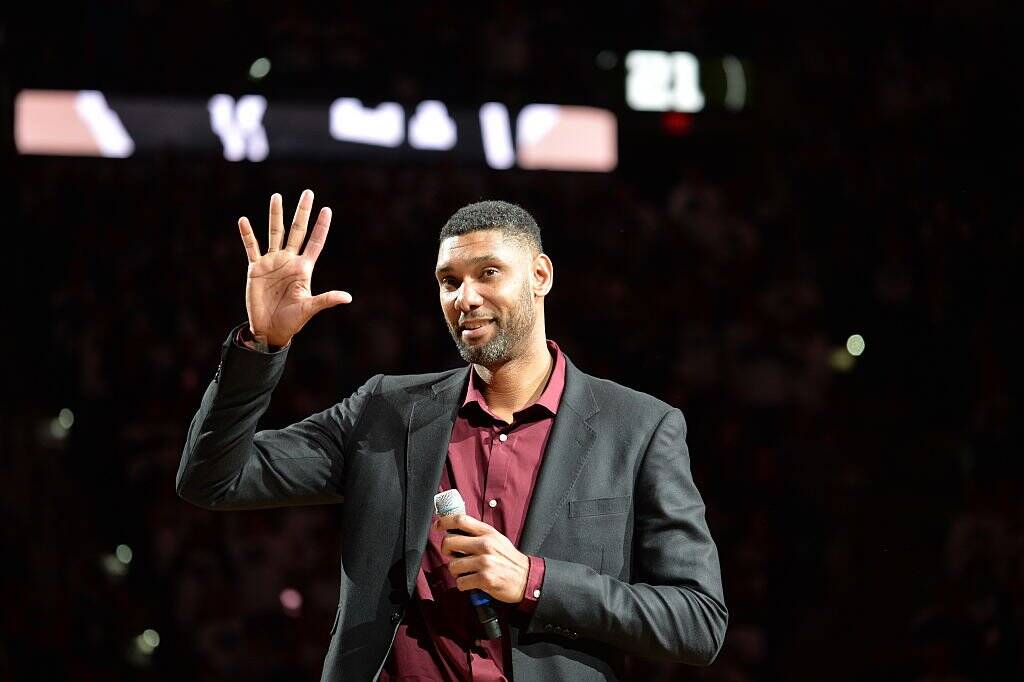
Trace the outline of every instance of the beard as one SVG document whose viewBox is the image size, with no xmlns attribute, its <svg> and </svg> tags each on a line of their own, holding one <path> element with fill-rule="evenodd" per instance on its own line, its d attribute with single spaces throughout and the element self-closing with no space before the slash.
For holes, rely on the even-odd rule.
<svg viewBox="0 0 1024 682">
<path fill-rule="evenodd" d="M 507 318 L 495 315 L 492 319 L 496 330 L 491 340 L 481 345 L 472 346 L 463 341 L 458 326 L 454 326 L 446 319 L 450 333 L 462 358 L 467 362 L 488 367 L 503 364 L 515 358 L 533 329 L 536 316 L 535 305 L 529 282 L 525 280 L 516 306 L 510 310 Z"/>
</svg>

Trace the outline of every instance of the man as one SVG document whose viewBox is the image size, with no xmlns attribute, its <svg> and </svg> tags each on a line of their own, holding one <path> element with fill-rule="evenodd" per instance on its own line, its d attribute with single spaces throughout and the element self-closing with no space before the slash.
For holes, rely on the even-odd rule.
<svg viewBox="0 0 1024 682">
<path fill-rule="evenodd" d="M 286 243 L 280 194 L 271 198 L 268 252 L 262 255 L 248 219 L 238 223 L 249 262 L 246 301 L 249 320 L 225 340 L 219 368 L 191 425 L 177 477 L 177 492 L 189 502 L 215 510 L 342 502 L 341 593 L 322 679 L 581 680 L 622 678 L 627 654 L 704 665 L 711 663 L 722 645 L 727 622 L 717 551 L 706 524 L 702 499 L 691 478 L 682 412 L 654 398 L 580 372 L 545 334 L 544 302 L 553 285 L 553 269 L 534 219 L 520 207 L 496 200 L 472 204 L 457 211 L 442 229 L 435 273 L 443 315 L 467 367 L 434 374 L 374 377 L 341 403 L 286 428 L 255 432 L 296 334 L 316 312 L 353 300 L 345 291 L 310 294 L 311 273 L 328 235 L 331 209 L 322 208 L 304 251 L 302 247 L 314 199 L 309 190 L 302 194 Z M 475 620 L 467 591 L 478 590 L 496 600 L 502 637 L 487 640 Z M 465 498 L 467 514 L 432 518 L 432 497 L 454 486 Z"/>
</svg>

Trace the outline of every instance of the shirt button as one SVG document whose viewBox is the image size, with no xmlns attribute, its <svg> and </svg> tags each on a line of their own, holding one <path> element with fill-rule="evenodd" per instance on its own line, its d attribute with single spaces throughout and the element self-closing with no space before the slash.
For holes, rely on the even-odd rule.
<svg viewBox="0 0 1024 682">
<path fill-rule="evenodd" d="M 535 599 L 540 597 L 541 592 L 539 589 L 535 589 L 533 593 L 533 595 Z"/>
<path fill-rule="evenodd" d="M 508 437 L 506 433 L 501 433 L 499 436 L 499 440 L 503 442 L 507 441 Z"/>
<path fill-rule="evenodd" d="M 488 503 L 489 507 L 494 508 L 496 507 L 498 503 L 496 499 L 490 499 Z"/>
</svg>

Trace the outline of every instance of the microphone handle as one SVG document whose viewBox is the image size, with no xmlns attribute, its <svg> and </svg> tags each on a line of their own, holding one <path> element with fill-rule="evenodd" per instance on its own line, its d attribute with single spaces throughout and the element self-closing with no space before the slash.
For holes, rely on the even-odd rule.
<svg viewBox="0 0 1024 682">
<path fill-rule="evenodd" d="M 493 605 L 493 601 L 489 595 L 479 590 L 473 589 L 468 592 L 470 601 L 473 606 L 480 624 L 484 633 L 484 639 L 493 640 L 501 638 L 501 631 L 496 610 Z"/>
</svg>

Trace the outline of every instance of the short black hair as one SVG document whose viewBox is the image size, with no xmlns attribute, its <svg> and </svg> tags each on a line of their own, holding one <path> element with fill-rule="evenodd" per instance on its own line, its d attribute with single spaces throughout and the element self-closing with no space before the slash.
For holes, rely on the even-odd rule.
<svg viewBox="0 0 1024 682">
<path fill-rule="evenodd" d="M 465 205 L 452 215 L 441 229 L 439 237 L 439 243 L 448 238 L 482 230 L 497 230 L 502 232 L 505 237 L 520 240 L 539 253 L 543 252 L 540 228 L 531 214 L 519 205 L 499 200 L 488 200 Z"/>
</svg>

